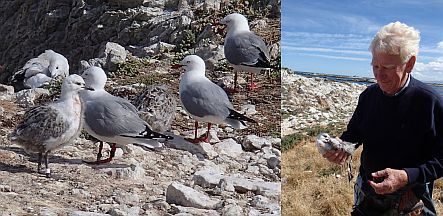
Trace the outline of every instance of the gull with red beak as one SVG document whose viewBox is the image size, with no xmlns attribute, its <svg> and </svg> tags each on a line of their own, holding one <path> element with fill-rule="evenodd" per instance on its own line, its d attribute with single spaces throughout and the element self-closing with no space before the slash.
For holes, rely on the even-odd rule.
<svg viewBox="0 0 443 216">
<path fill-rule="evenodd" d="M 177 68 L 182 67 L 186 71 L 181 75 L 179 87 L 179 94 L 182 105 L 186 111 L 195 121 L 195 135 L 194 139 L 186 139 L 192 143 L 205 142 L 209 142 L 209 132 L 212 124 L 227 124 L 237 129 L 242 129 L 246 127 L 246 122 L 256 123 L 256 121 L 241 114 L 235 111 L 225 91 L 220 87 L 208 79 L 205 75 L 205 63 L 198 55 L 189 55 L 184 58 L 179 65 L 175 65 L 172 67 Z M 208 129 L 206 135 L 203 137 L 198 138 L 197 130 L 199 121 L 208 123 Z"/>
<path fill-rule="evenodd" d="M 99 150 L 96 162 L 86 162 L 92 164 L 99 164 L 111 162 L 115 154 L 117 147 L 126 148 L 126 145 L 135 143 L 150 148 L 157 148 L 163 146 L 159 141 L 174 139 L 172 137 L 153 131 L 150 125 L 139 117 L 135 106 L 125 99 L 111 95 L 104 89 L 107 79 L 106 73 L 101 68 L 93 66 L 84 71 L 82 75 L 87 86 L 95 91 L 83 91 L 80 95 L 84 102 L 85 110 L 84 119 L 85 117 L 85 123 L 84 127 L 89 134 L 100 141 Z M 103 142 L 111 143 L 111 151 L 108 159 L 101 159 L 102 155 Z"/>
<path fill-rule="evenodd" d="M 243 15 L 236 13 L 228 15 L 219 23 L 227 26 L 227 35 L 224 42 L 224 53 L 227 60 L 234 68 L 235 73 L 234 80 L 234 88 L 228 90 L 234 93 L 238 92 L 237 81 L 238 71 L 246 71 L 250 73 L 250 82 L 248 86 L 249 91 L 258 88 L 256 84 L 253 81 L 254 74 L 258 74 L 261 70 L 270 68 L 270 56 L 268 48 L 262 38 L 250 31 L 247 20 Z"/>
</svg>

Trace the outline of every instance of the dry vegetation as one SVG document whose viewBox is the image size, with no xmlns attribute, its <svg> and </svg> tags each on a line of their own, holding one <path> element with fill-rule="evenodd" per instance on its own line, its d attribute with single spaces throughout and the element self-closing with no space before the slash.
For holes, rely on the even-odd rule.
<svg viewBox="0 0 443 216">
<path fill-rule="evenodd" d="M 352 208 L 353 200 L 353 186 L 355 182 L 355 177 L 350 184 L 347 180 L 347 171 L 344 167 L 330 163 L 319 154 L 315 146 L 315 136 L 310 135 L 302 137 L 292 144 L 290 148 L 283 152 L 282 159 L 283 163 L 282 168 L 282 211 L 283 215 L 331 215 L 329 216 L 349 215 Z M 443 213 L 443 182 L 440 178 L 435 184 L 433 196 L 438 213 Z M 356 177 L 359 165 L 359 160 L 362 148 L 359 148 L 353 159 L 353 172 Z M 342 133 L 332 129 L 332 134 L 337 136 Z M 322 128 L 326 131 L 331 131 L 331 128 Z M 313 132 L 307 131 L 307 135 Z"/>
</svg>

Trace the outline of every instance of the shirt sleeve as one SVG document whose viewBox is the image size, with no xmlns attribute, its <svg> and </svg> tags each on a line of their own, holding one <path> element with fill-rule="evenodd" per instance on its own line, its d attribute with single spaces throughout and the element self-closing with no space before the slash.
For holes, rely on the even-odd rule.
<svg viewBox="0 0 443 216">
<path fill-rule="evenodd" d="M 361 135 L 359 126 L 362 118 L 364 103 L 364 95 L 366 91 L 365 91 L 361 94 L 360 94 L 357 106 L 347 126 L 347 130 L 343 132 L 340 138 L 341 140 L 353 143 L 358 143 L 357 146 L 361 145 Z"/>
<path fill-rule="evenodd" d="M 404 169 L 408 175 L 408 183 L 422 183 L 422 184 L 433 181 L 443 176 L 443 104 L 441 100 L 437 99 L 434 104 L 433 109 L 433 124 L 434 126 L 432 132 L 434 136 L 434 141 L 430 150 L 432 152 L 432 156 L 429 160 L 417 167 L 407 168 Z"/>
</svg>

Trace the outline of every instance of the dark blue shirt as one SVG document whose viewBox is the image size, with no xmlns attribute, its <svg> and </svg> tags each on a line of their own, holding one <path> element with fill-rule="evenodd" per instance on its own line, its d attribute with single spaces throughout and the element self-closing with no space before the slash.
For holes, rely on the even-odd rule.
<svg viewBox="0 0 443 216">
<path fill-rule="evenodd" d="M 342 140 L 355 143 L 364 144 L 362 149 L 360 173 L 368 178 L 372 173 L 386 168 L 403 169 L 407 172 L 409 183 L 421 183 L 432 182 L 443 175 L 443 101 L 436 91 L 429 86 L 411 77 L 409 85 L 401 92 L 394 96 L 388 96 L 383 93 L 378 84 L 371 85 L 360 95 L 357 107 L 348 125 L 347 129 L 341 136 Z"/>
</svg>

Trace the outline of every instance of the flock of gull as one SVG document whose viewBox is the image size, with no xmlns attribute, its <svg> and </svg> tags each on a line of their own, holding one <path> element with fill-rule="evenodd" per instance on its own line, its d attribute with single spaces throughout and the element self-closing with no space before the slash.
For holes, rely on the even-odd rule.
<svg viewBox="0 0 443 216">
<path fill-rule="evenodd" d="M 67 59 L 62 55 L 51 50 L 47 50 L 36 58 L 29 60 L 22 69 L 14 74 L 11 78 L 29 88 L 37 88 L 54 79 L 63 79 L 60 98 L 54 102 L 43 105 L 36 106 L 26 111 L 23 122 L 19 123 L 10 136 L 10 140 L 20 145 L 27 151 L 38 153 L 38 172 L 50 177 L 51 172 L 48 166 L 48 155 L 53 151 L 71 143 L 78 137 L 82 129 L 86 130 L 89 134 L 100 141 L 99 150 L 96 161 L 86 163 L 98 164 L 110 162 L 113 158 L 117 147 L 123 148 L 129 144 L 141 144 L 150 148 L 161 147 L 163 142 L 174 138 L 153 129 L 154 128 L 139 116 L 137 108 L 127 100 L 110 94 L 104 89 L 107 79 L 106 73 L 102 68 L 93 66 L 85 70 L 81 76 L 75 74 L 69 75 L 69 67 Z M 256 123 L 256 121 L 236 111 L 229 99 L 226 91 L 208 79 L 205 75 L 205 62 L 198 55 L 188 55 L 178 64 L 172 68 L 182 68 L 185 72 L 180 76 L 179 94 L 182 107 L 195 121 L 195 135 L 193 139 L 187 139 L 190 143 L 209 142 L 209 132 L 212 124 L 226 124 L 238 129 L 246 128 L 246 122 Z M 250 91 L 258 87 L 252 80 L 253 74 L 270 67 L 270 57 L 268 49 L 262 39 L 249 30 L 248 21 L 242 14 L 234 13 L 225 17 L 219 23 L 227 26 L 227 35 L 224 42 L 224 51 L 226 59 L 233 65 L 235 72 L 234 87 L 228 91 L 237 92 L 237 71 L 246 71 L 251 73 L 251 82 L 248 86 Z M 201 137 L 197 135 L 198 122 L 208 122 L 208 132 Z M 108 158 L 102 159 L 103 142 L 110 143 L 111 150 Z M 44 158 L 45 170 L 41 167 Z"/>
</svg>

